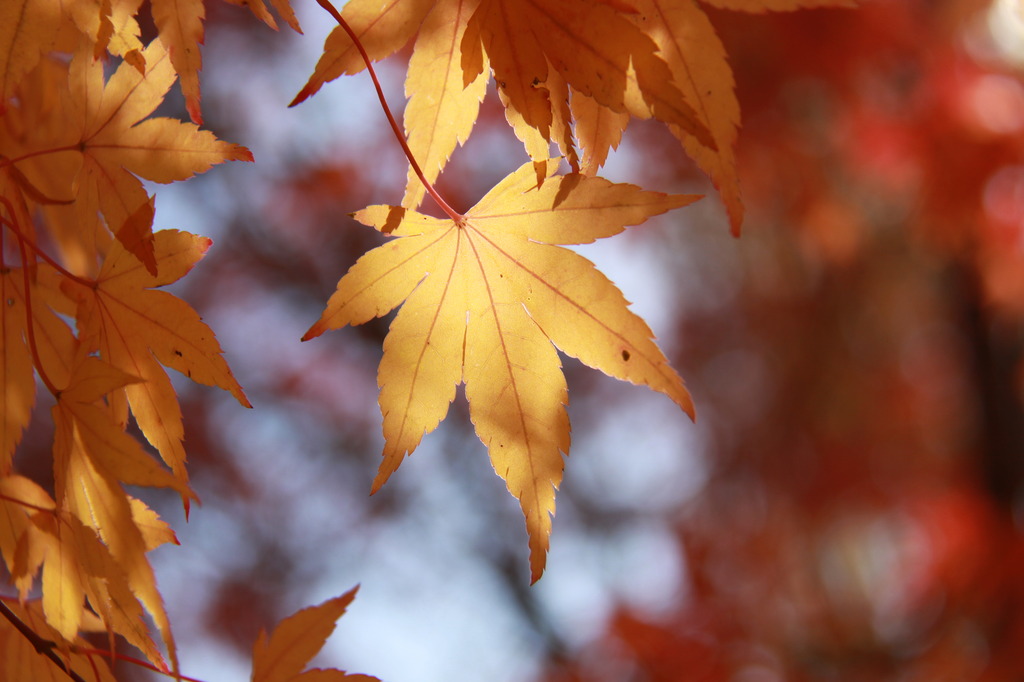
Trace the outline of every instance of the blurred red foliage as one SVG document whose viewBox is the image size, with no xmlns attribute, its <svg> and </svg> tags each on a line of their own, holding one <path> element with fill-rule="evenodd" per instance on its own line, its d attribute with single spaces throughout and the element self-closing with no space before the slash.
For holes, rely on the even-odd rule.
<svg viewBox="0 0 1024 682">
<path fill-rule="evenodd" d="M 744 195 L 751 214 L 740 247 L 748 253 L 740 294 L 728 307 L 680 320 L 680 336 L 689 344 L 677 362 L 690 377 L 709 442 L 710 479 L 676 521 L 687 572 L 682 595 L 666 595 L 667 613 L 648 614 L 624 604 L 617 609 L 601 642 L 550 667 L 547 680 L 711 681 L 715 680 L 1024 680 L 1024 545 L 1021 534 L 1024 440 L 1024 88 L 1021 71 L 999 54 L 986 32 L 987 3 L 972 0 L 867 2 L 857 11 L 824 10 L 772 16 L 713 13 L 735 69 L 745 126 L 738 145 Z M 732 416 L 743 400 L 757 406 L 746 422 Z M 723 365 L 759 369 L 758 373 L 732 375 Z M 715 363 L 725 356 L 749 361 Z"/>
</svg>

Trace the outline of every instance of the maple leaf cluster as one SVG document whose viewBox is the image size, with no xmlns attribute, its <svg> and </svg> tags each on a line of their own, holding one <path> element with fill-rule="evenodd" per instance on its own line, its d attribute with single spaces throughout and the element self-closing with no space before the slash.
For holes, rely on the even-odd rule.
<svg viewBox="0 0 1024 682">
<path fill-rule="evenodd" d="M 126 485 L 168 488 L 178 492 L 186 505 L 196 497 L 188 485 L 180 408 L 165 367 L 173 368 L 200 383 L 222 387 L 248 406 L 244 393 L 232 375 L 211 330 L 185 302 L 157 288 L 180 279 L 204 256 L 211 240 L 177 230 L 153 231 L 154 199 L 144 190 L 142 179 L 165 183 L 188 178 L 226 160 L 252 160 L 247 149 L 221 141 L 190 123 L 150 116 L 176 78 L 169 55 L 159 39 L 125 59 L 108 80 L 90 42 L 76 35 L 79 46 L 68 61 L 41 54 L 29 68 L 8 65 L 3 116 L 0 120 L 0 202 L 3 226 L 3 402 L 4 436 L 0 459 L 6 532 L 0 535 L 0 549 L 13 581 L 24 599 L 41 569 L 43 615 L 64 641 L 72 641 L 91 610 L 159 666 L 165 664 L 142 619 L 144 610 L 153 620 L 176 667 L 172 631 L 146 553 L 158 545 L 176 541 L 170 528 L 146 505 L 125 491 Z M 32 415 L 37 392 L 33 368 L 54 399 L 54 497 L 13 471 L 13 454 Z M 126 430 L 130 416 L 169 469 L 155 459 Z M 29 22 L 12 40 L 20 46 L 38 26 Z M 26 14 L 47 3 L 25 4 Z"/>
<path fill-rule="evenodd" d="M 189 487 L 181 410 L 166 367 L 202 384 L 224 388 L 244 406 L 251 406 L 223 357 L 213 332 L 187 303 L 160 288 L 184 277 L 211 247 L 210 239 L 178 230 L 154 230 L 155 198 L 146 191 L 142 180 L 165 183 L 183 180 L 228 160 L 252 161 L 251 152 L 200 129 L 198 80 L 202 3 L 151 2 L 152 17 L 161 34 L 144 46 L 136 15 L 141 2 L 67 3 L 63 6 L 39 0 L 17 0 L 0 6 L 0 296 L 2 392 L 0 396 L 0 553 L 19 599 L 0 604 L 11 623 L 26 625 L 36 639 L 24 638 L 12 627 L 1 627 L 0 679 L 47 679 L 58 664 L 70 676 L 87 673 L 111 679 L 104 664 L 77 638 L 79 631 L 100 629 L 122 636 L 160 670 L 178 670 L 171 626 L 146 553 L 177 538 L 168 524 L 124 486 L 164 488 L 178 492 L 186 509 L 197 496 Z M 14 456 L 37 403 L 37 378 L 53 399 L 53 486 L 52 493 L 14 470 Z M 152 116 L 179 74 L 193 123 Z M 294 29 L 299 30 L 286 1 L 274 4 Z M 121 60 L 108 79 L 103 62 L 112 56 Z M 273 20 L 258 1 L 247 5 L 271 24 Z M 133 421 L 152 450 L 126 431 Z M 163 652 L 145 623 L 148 615 L 161 637 Z M 59 649 L 49 660 L 29 650 Z M 39 580 L 41 599 L 25 601 Z M 284 679 L 272 672 L 260 672 L 258 680 Z"/>
</svg>

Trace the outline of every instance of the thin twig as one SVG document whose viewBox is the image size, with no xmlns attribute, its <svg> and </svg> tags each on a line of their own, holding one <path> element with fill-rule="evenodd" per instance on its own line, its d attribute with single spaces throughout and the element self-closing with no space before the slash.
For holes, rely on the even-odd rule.
<svg viewBox="0 0 1024 682">
<path fill-rule="evenodd" d="M 152 664 L 147 661 L 113 651 L 108 651 L 100 649 L 93 649 L 77 647 L 71 649 L 76 653 L 88 656 L 93 656 L 110 657 L 140 666 L 162 675 L 186 682 L 204 682 L 203 680 L 179 674 L 176 677 L 173 672 L 161 668 Z"/>
<path fill-rule="evenodd" d="M 86 682 L 82 677 L 68 666 L 55 652 L 56 643 L 40 636 L 22 621 L 18 617 L 9 607 L 0 600 L 0 612 L 32 645 L 39 654 L 47 657 L 71 679 L 75 682 Z"/>
<path fill-rule="evenodd" d="M 38 246 L 34 241 L 25 235 L 13 221 L 15 215 L 13 207 L 9 201 L 4 197 L 0 196 L 0 203 L 6 207 L 11 216 L 11 221 L 0 216 L 0 222 L 8 227 L 19 239 L 24 241 L 39 257 L 65 277 L 83 286 L 90 288 L 95 288 L 97 282 L 80 277 L 67 270 Z"/>
</svg>

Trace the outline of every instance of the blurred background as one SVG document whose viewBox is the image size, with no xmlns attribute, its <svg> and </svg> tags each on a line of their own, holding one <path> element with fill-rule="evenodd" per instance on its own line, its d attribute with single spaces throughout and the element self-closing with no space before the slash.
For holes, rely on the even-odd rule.
<svg viewBox="0 0 1024 682">
<path fill-rule="evenodd" d="M 400 202 L 406 167 L 365 74 L 333 82 L 299 108 L 285 108 L 312 71 L 332 22 L 314 3 L 295 2 L 305 34 L 273 33 L 238 7 L 210 2 L 203 73 L 204 113 L 210 130 L 253 149 L 258 163 L 221 167 L 195 181 L 157 189 L 157 226 L 199 232 L 215 239 L 209 256 L 177 289 L 210 323 L 256 409 L 245 411 L 226 394 L 180 381 L 193 486 L 204 502 L 185 524 L 176 499 L 155 500 L 183 543 L 152 555 L 180 645 L 183 673 L 211 682 L 247 679 L 256 633 L 296 610 L 362 585 L 318 662 L 394 682 L 604 682 L 864 680 L 1019 681 L 1024 678 L 1024 550 L 1021 536 L 1024 461 L 1024 19 L 1016 2 L 969 0 L 865 0 L 861 9 L 753 15 L 707 9 L 732 59 L 744 121 L 737 150 L 748 216 L 741 239 L 733 239 L 713 188 L 662 126 L 634 121 L 603 175 L 658 191 L 707 193 L 707 199 L 582 250 L 617 283 L 648 323 L 694 395 L 698 418 L 693 424 L 662 395 L 617 382 L 566 357 L 574 440 L 558 505 L 546 575 L 530 588 L 524 521 L 472 432 L 461 393 L 446 421 L 373 498 L 367 494 L 383 448 L 375 378 L 388 319 L 299 342 L 343 274 L 379 237 L 347 216 L 367 204 Z M 457 151 L 439 186 L 456 208 L 465 211 L 497 181 L 526 160 L 491 92 L 467 149 Z M 400 111 L 406 51 L 380 66 L 389 102 Z M 119 669 L 125 679 L 154 679 L 129 666 Z M 161 112 L 185 118 L 180 101 Z"/>
</svg>

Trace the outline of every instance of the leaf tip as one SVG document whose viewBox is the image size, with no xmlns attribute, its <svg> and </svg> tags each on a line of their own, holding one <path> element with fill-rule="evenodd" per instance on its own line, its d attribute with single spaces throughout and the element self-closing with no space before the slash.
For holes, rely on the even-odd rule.
<svg viewBox="0 0 1024 682">
<path fill-rule="evenodd" d="M 202 126 L 203 120 L 199 103 L 198 97 L 194 98 L 190 98 L 186 104 L 186 108 L 189 114 L 191 121 L 198 126 Z"/>
<path fill-rule="evenodd" d="M 255 161 L 253 153 L 246 147 L 239 145 L 235 145 L 233 160 L 237 160 L 247 162 L 253 162 Z"/>
<path fill-rule="evenodd" d="M 308 99 L 314 92 L 314 91 L 307 82 L 307 85 L 302 88 L 288 105 L 288 109 L 294 107 Z"/>
<path fill-rule="evenodd" d="M 673 208 L 680 208 L 692 204 L 705 197 L 703 194 L 682 194 L 678 195 L 671 195 L 676 204 Z"/>
<path fill-rule="evenodd" d="M 727 213 L 729 218 L 731 235 L 737 239 L 741 236 L 742 225 L 744 221 L 744 208 L 741 200 L 736 199 L 732 202 L 727 202 Z"/>
<path fill-rule="evenodd" d="M 679 395 L 669 395 L 672 399 L 693 422 L 696 422 L 696 418 L 695 407 L 692 398 L 687 389 L 683 386 Z"/>
<path fill-rule="evenodd" d="M 543 575 L 546 565 L 546 556 L 547 552 L 546 548 L 539 549 L 531 548 L 530 564 L 531 570 L 531 575 L 530 584 L 531 586 L 537 583 Z"/>
</svg>

